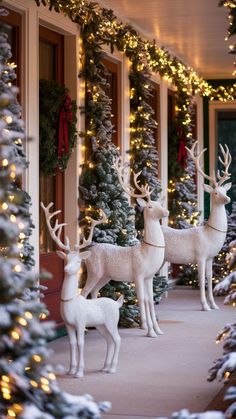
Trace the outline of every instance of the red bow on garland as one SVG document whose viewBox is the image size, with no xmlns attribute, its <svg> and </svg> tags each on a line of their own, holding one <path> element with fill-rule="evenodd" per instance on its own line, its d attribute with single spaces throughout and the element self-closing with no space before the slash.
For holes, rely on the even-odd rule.
<svg viewBox="0 0 236 419">
<path fill-rule="evenodd" d="M 185 147 L 186 145 L 186 137 L 182 128 L 178 128 L 177 132 L 179 136 L 179 147 L 177 161 L 182 167 L 184 169 L 186 168 L 187 158 L 187 151 Z"/>
<path fill-rule="evenodd" d="M 64 101 L 60 109 L 59 114 L 59 126 L 58 147 L 58 157 L 61 158 L 63 154 L 67 155 L 69 153 L 69 149 L 68 128 L 68 124 L 71 124 L 73 119 L 72 106 L 72 101 L 71 96 L 67 95 L 64 97 Z"/>
</svg>

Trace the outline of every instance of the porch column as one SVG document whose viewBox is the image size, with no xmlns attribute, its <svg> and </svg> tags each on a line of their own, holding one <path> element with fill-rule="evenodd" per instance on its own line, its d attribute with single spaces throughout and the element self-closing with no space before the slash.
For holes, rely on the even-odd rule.
<svg viewBox="0 0 236 419">
<path fill-rule="evenodd" d="M 37 273 L 39 270 L 39 157 L 39 143 L 38 96 L 38 59 L 39 55 L 38 50 L 38 11 L 36 7 L 29 7 L 25 15 L 25 38 L 23 44 L 23 49 L 28 52 L 25 55 L 25 100 L 23 108 L 25 109 L 24 118 L 26 122 L 26 133 L 28 138 L 26 142 L 26 147 L 25 149 L 27 158 L 30 162 L 25 174 L 24 184 L 24 188 L 32 198 L 32 214 L 33 222 L 35 227 L 30 238 L 30 242 L 34 249 L 35 269 Z"/>
<path fill-rule="evenodd" d="M 159 151 L 159 177 L 161 181 L 162 195 L 166 196 L 165 197 L 164 205 L 167 209 L 168 203 L 168 82 L 163 79 L 160 84 L 160 128 Z M 168 277 L 168 265 L 166 262 L 159 274 Z M 168 225 L 168 219 L 164 218 L 162 221 L 162 225 Z"/>
</svg>

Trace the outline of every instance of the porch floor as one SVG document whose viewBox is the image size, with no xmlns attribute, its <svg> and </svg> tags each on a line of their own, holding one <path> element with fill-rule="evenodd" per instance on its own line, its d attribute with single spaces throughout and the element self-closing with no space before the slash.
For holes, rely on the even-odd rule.
<svg viewBox="0 0 236 419">
<path fill-rule="evenodd" d="M 122 340 L 117 374 L 109 374 L 100 372 L 105 354 L 105 340 L 94 330 L 89 330 L 85 339 L 85 359 L 86 367 L 84 379 L 77 379 L 62 375 L 58 377 L 61 389 L 76 395 L 87 393 L 91 394 L 96 402 L 107 400 L 112 402 L 112 410 L 103 416 L 107 419 L 120 418 L 124 419 L 151 418 L 162 416 L 170 416 L 172 412 L 185 408 L 193 412 L 204 411 L 222 387 L 222 383 L 215 382 L 211 383 L 206 382 L 208 370 L 213 364 L 213 360 L 222 354 L 222 344 L 215 345 L 215 337 L 218 331 L 227 323 L 232 323 L 235 315 L 235 308 L 223 306 L 223 297 L 217 297 L 216 300 L 221 309 L 208 312 L 200 311 L 199 291 L 183 287 L 179 287 L 169 292 L 168 297 L 156 306 L 160 326 L 165 334 L 156 338 L 146 338 L 144 330 L 138 329 L 119 329 Z M 69 360 L 69 351 L 67 337 L 62 337 L 50 343 L 50 347 L 54 350 L 53 363 L 62 365 L 67 368 Z"/>
</svg>

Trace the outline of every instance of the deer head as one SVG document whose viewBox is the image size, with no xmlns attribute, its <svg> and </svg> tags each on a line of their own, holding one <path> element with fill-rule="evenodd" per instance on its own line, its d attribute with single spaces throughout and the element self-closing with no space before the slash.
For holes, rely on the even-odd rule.
<svg viewBox="0 0 236 419">
<path fill-rule="evenodd" d="M 129 167 L 128 163 L 122 165 L 121 158 L 119 158 L 114 162 L 113 166 L 117 173 L 120 184 L 125 192 L 130 196 L 135 198 L 140 207 L 144 209 L 144 217 L 151 219 L 160 219 L 169 215 L 169 211 L 163 208 L 164 197 L 156 201 L 151 201 L 151 193 L 154 191 L 150 189 L 149 185 L 140 185 L 138 182 L 138 178 L 141 173 L 141 171 L 137 173 L 133 173 L 133 180 L 135 187 L 134 189 L 126 180 L 127 174 L 127 170 Z M 135 193 L 135 188 L 141 192 L 139 193 Z"/>
<path fill-rule="evenodd" d="M 197 170 L 205 179 L 209 180 L 210 184 L 203 184 L 203 187 L 206 192 L 211 194 L 212 203 L 215 203 L 219 205 L 224 205 L 230 202 L 230 198 L 227 196 L 227 192 L 231 187 L 231 183 L 222 184 L 229 179 L 230 179 L 231 175 L 228 171 L 232 158 L 229 152 L 228 146 L 225 144 L 225 151 L 223 146 L 220 143 L 220 148 L 223 156 L 223 160 L 219 155 L 219 160 L 224 167 L 221 175 L 220 170 L 217 171 L 217 178 L 214 170 L 211 177 L 204 173 L 200 165 L 200 159 L 206 150 L 205 148 L 199 153 L 195 157 L 195 152 L 197 145 L 197 140 L 195 142 L 190 150 L 187 146 L 186 148 L 195 163 Z"/>
<path fill-rule="evenodd" d="M 53 240 L 61 250 L 56 251 L 57 255 L 64 260 L 65 260 L 66 264 L 64 270 L 66 273 L 71 274 L 77 273 L 80 268 L 81 262 L 83 259 L 87 259 L 90 255 L 90 251 L 85 251 L 80 254 L 80 251 L 91 244 L 93 235 L 93 232 L 96 225 L 107 222 L 107 218 L 104 212 L 101 209 L 100 211 L 102 218 L 98 220 L 91 219 L 91 226 L 89 236 L 87 239 L 83 238 L 82 244 L 76 243 L 73 250 L 71 250 L 70 245 L 69 239 L 66 235 L 64 244 L 61 238 L 62 228 L 68 224 L 64 223 L 59 224 L 57 218 L 53 227 L 51 224 L 51 219 L 61 212 L 61 210 L 53 211 L 55 212 L 50 213 L 50 209 L 53 205 L 52 201 L 46 208 L 41 201 L 41 206 L 44 212 L 48 229 L 50 235 Z"/>
</svg>

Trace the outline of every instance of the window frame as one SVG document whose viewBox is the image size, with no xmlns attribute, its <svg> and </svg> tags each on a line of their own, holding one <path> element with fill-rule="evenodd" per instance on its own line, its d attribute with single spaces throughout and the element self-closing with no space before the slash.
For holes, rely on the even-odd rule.
<svg viewBox="0 0 236 419">
<path fill-rule="evenodd" d="M 16 75 L 16 81 L 15 83 L 20 90 L 18 96 L 18 100 L 20 104 L 21 102 L 21 90 L 22 84 L 21 86 L 22 80 L 22 53 L 21 55 L 22 47 L 22 15 L 19 13 L 7 7 L 6 6 L 6 10 L 10 13 L 6 16 L 1 16 L 0 20 L 5 23 L 13 27 L 13 37 L 14 39 L 12 47 L 12 60 L 16 65 L 15 71 Z"/>
</svg>

